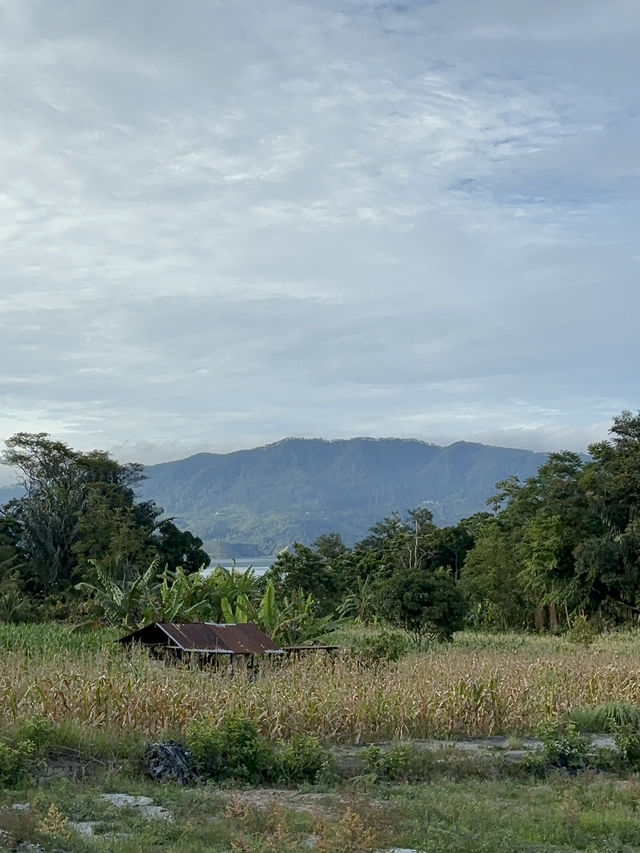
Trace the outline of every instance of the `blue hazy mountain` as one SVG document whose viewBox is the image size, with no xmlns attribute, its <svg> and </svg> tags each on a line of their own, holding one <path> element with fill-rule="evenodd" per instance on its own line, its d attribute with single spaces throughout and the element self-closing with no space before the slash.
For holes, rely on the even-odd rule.
<svg viewBox="0 0 640 853">
<path fill-rule="evenodd" d="M 310 543 L 321 533 L 340 532 L 348 545 L 365 536 L 370 526 L 397 509 L 401 514 L 420 505 L 430 508 L 438 525 L 449 525 L 486 508 L 486 500 L 496 492 L 495 484 L 513 474 L 522 479 L 535 475 L 548 454 L 462 442 L 443 447 L 417 440 L 356 438 L 345 440 L 330 440 L 289 438 L 263 447 L 223 454 L 202 453 L 180 460 L 146 467 L 147 480 L 139 488 L 141 498 L 155 500 L 166 512 L 203 539 L 215 557 L 272 553 L 295 541 Z"/>
</svg>

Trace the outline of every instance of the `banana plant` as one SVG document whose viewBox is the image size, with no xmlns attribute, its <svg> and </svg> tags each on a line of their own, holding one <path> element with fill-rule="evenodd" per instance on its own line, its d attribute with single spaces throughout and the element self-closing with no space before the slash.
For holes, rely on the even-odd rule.
<svg viewBox="0 0 640 853">
<path fill-rule="evenodd" d="M 224 618 L 226 622 L 234 624 L 244 624 L 250 621 L 253 616 L 253 610 L 248 598 L 244 593 L 240 593 L 237 597 L 234 605 L 232 606 L 226 597 L 221 599 L 221 607 Z"/>
<path fill-rule="evenodd" d="M 76 589 L 86 592 L 92 596 L 108 624 L 122 627 L 126 630 L 133 631 L 153 621 L 154 611 L 152 590 L 153 580 L 157 570 L 157 560 L 154 559 L 145 572 L 132 578 L 125 563 L 121 566 L 119 558 L 114 558 L 112 570 L 108 570 L 97 561 L 91 561 L 96 571 L 96 583 L 81 582 L 76 585 Z"/>
<path fill-rule="evenodd" d="M 350 590 L 340 606 L 338 608 L 338 614 L 342 617 L 352 617 L 354 624 L 366 624 L 371 621 L 375 620 L 376 593 L 372 585 L 371 579 L 369 576 L 364 579 L 357 577 L 355 586 Z"/>
<path fill-rule="evenodd" d="M 258 612 L 258 622 L 261 628 L 276 641 L 284 645 L 294 645 L 308 643 L 337 626 L 338 622 L 334 621 L 332 616 L 316 617 L 315 612 L 315 603 L 312 594 L 305 596 L 301 589 L 294 592 L 290 598 L 284 597 L 281 606 L 277 602 L 273 580 L 269 578 Z"/>
<path fill-rule="evenodd" d="M 206 603 L 200 594 L 199 575 L 193 578 L 179 565 L 173 572 L 166 567 L 162 575 L 162 581 L 158 589 L 155 603 L 155 621 L 166 622 L 187 622 L 194 619 L 198 620 L 206 609 Z"/>
</svg>

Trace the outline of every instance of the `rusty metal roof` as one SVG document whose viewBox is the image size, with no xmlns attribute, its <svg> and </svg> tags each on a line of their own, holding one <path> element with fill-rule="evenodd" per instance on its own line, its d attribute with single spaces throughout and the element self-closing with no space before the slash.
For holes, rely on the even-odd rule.
<svg viewBox="0 0 640 853">
<path fill-rule="evenodd" d="M 280 648 L 256 625 L 251 623 L 239 624 L 197 623 L 153 623 L 125 637 L 121 638 L 119 642 L 139 642 L 144 644 L 165 645 L 186 651 L 223 654 L 247 654 L 280 652 Z"/>
</svg>

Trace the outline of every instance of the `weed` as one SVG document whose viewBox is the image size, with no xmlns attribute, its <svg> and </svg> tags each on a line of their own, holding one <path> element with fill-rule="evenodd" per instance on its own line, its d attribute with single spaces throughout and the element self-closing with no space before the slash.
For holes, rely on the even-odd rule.
<svg viewBox="0 0 640 853">
<path fill-rule="evenodd" d="M 545 762 L 552 767 L 564 768 L 573 774 L 587 766 L 590 741 L 581 736 L 575 724 L 569 722 L 565 724 L 547 724 L 540 727 L 539 735 L 543 743 L 543 753 Z"/>
<path fill-rule="evenodd" d="M 33 744 L 29 741 L 22 741 L 12 745 L 4 741 L 0 740 L 0 787 L 8 787 L 16 785 L 24 779 L 33 762 L 33 757 L 35 749 Z"/>
<path fill-rule="evenodd" d="M 294 734 L 282 750 L 280 757 L 280 773 L 285 781 L 289 783 L 296 782 L 315 782 L 321 773 L 330 769 L 331 765 L 331 756 L 315 735 Z"/>
<path fill-rule="evenodd" d="M 68 819 L 64 816 L 56 804 L 52 803 L 49 808 L 46 815 L 40 822 L 38 826 L 39 831 L 44 835 L 62 839 L 69 839 L 71 836 L 71 832 Z"/>
<path fill-rule="evenodd" d="M 359 813 L 349 808 L 339 821 L 330 822 L 325 818 L 318 821 L 316 831 L 320 837 L 316 849 L 322 853 L 372 853 L 379 847 L 379 839 L 377 835 L 370 827 L 366 826 Z"/>
<path fill-rule="evenodd" d="M 259 736 L 257 727 L 254 721 L 228 713 L 217 726 L 207 719 L 194 723 L 187 731 L 187 743 L 191 753 L 196 772 L 203 778 L 219 781 L 227 779 L 253 783 L 264 781 L 275 764 L 275 756 L 269 744 Z"/>
</svg>

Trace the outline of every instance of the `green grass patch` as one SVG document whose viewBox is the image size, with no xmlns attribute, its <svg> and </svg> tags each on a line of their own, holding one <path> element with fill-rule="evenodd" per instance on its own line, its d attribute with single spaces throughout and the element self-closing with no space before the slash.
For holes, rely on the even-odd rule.
<svg viewBox="0 0 640 853">
<path fill-rule="evenodd" d="M 60 780 L 35 788 L 0 792 L 0 825 L 16 842 L 40 843 L 45 851 L 62 850 L 77 853 L 116 851 L 181 853 L 242 851 L 260 853 L 294 853 L 313 841 L 319 853 L 366 853 L 398 846 L 431 853 L 631 853 L 640 848 L 640 783 L 635 779 L 623 781 L 588 773 L 573 777 L 560 772 L 541 783 L 521 780 L 442 780 L 428 784 L 387 784 L 378 786 L 373 795 L 341 786 L 328 791 L 307 788 L 289 793 L 258 789 L 221 790 L 204 786 L 184 789 L 173 785 L 157 786 L 113 772 L 86 784 Z M 146 819 L 136 808 L 116 808 L 100 795 L 111 792 L 148 797 L 171 813 L 172 822 Z M 86 840 L 72 831 L 73 822 L 94 821 L 96 835 Z M 13 811 L 12 804 L 30 802 L 29 811 Z"/>
<path fill-rule="evenodd" d="M 57 655 L 68 653 L 79 654 L 94 654 L 105 647 L 115 642 L 122 633 L 115 629 L 79 630 L 67 624 L 53 622 L 14 624 L 0 622 L 0 652 L 23 652 L 30 656 Z"/>
</svg>

